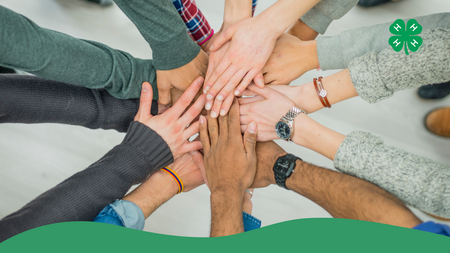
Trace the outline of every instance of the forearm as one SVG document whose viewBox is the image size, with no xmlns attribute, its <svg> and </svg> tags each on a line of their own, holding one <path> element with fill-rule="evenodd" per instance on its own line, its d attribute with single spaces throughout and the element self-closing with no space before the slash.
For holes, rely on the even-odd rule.
<svg viewBox="0 0 450 253">
<path fill-rule="evenodd" d="M 256 17 L 260 18 L 261 22 L 265 22 L 265 27 L 267 27 L 267 31 L 274 33 L 275 37 L 277 37 L 287 30 L 297 19 L 303 15 L 309 10 L 316 4 L 321 0 L 308 0 L 304 1 L 290 0 L 279 0 L 269 8 L 264 11 Z"/>
<path fill-rule="evenodd" d="M 320 66 L 322 70 L 337 69 L 343 69 L 349 66 L 350 61 L 372 51 L 376 51 L 379 52 L 389 47 L 387 41 L 392 34 L 389 31 L 389 27 L 393 22 L 389 22 L 387 23 L 345 31 L 341 34 L 336 36 L 322 36 L 317 39 L 317 49 Z M 421 25 L 425 29 L 431 29 L 439 27 L 448 28 L 450 27 L 450 13 L 439 13 L 426 16 L 417 17 L 415 18 Z M 405 23 L 407 23 L 407 19 L 405 19 Z"/>
<path fill-rule="evenodd" d="M 225 2 L 224 15 L 223 26 L 224 24 L 225 28 L 242 20 L 246 18 L 248 18 L 252 17 L 252 1 L 250 0 L 226 0 Z"/>
<path fill-rule="evenodd" d="M 113 96 L 121 99 L 138 98 L 140 94 L 140 84 L 145 81 L 152 83 L 156 91 L 156 73 L 151 61 L 138 59 L 125 52 L 115 50 L 97 42 L 80 40 L 67 35 L 40 27 L 30 20 L 6 8 L 0 6 L 0 30 L 3 35 L 0 39 L 2 46 L 0 50 L 0 65 L 25 71 L 39 76 L 58 81 L 76 84 L 95 89 L 104 88 Z M 158 94 L 154 92 L 154 99 L 158 99 Z"/>
<path fill-rule="evenodd" d="M 169 70 L 181 67 L 192 61 L 197 56 L 200 51 L 200 47 L 190 38 L 186 31 L 186 26 L 179 14 L 170 0 L 146 0 L 142 1 L 114 0 L 120 9 L 125 13 L 136 26 L 145 39 L 150 45 L 152 49 L 154 65 L 157 70 Z"/>
<path fill-rule="evenodd" d="M 132 192 L 123 198 L 123 200 L 131 201 L 138 206 L 142 211 L 144 215 L 145 219 L 147 218 L 163 204 L 169 200 L 177 194 L 178 188 L 173 179 L 167 174 L 161 171 L 157 171 L 144 183 Z"/>
<path fill-rule="evenodd" d="M 80 86 L 53 81 L 34 76 L 22 75 L 0 75 L 0 123 L 23 123 L 27 124 L 48 123 L 53 123 L 83 126 L 92 129 L 114 129 L 120 132 L 126 132 L 138 110 L 139 100 L 135 99 L 122 100 L 115 98 L 102 89 L 98 90 L 85 88 Z"/>
<path fill-rule="evenodd" d="M 436 162 L 430 159 L 407 152 L 397 148 L 384 145 L 381 138 L 365 132 L 356 131 L 349 134 L 342 143 L 337 152 L 334 161 L 334 166 L 339 170 L 345 173 L 350 174 L 371 182 L 379 186 L 392 194 L 407 204 L 429 213 L 443 217 L 450 218 L 450 167 Z"/>
<path fill-rule="evenodd" d="M 301 161 L 297 161 L 297 165 L 293 174 L 286 182 L 288 188 L 308 198 L 322 207 L 330 213 L 333 217 L 349 219 L 363 220 L 400 226 L 412 228 L 422 222 L 399 200 L 387 192 L 373 184 L 358 178 L 336 172 L 330 170 L 305 163 Z"/>
<path fill-rule="evenodd" d="M 315 40 L 319 33 L 314 30 L 307 25 L 301 20 L 300 19 L 295 22 L 293 26 L 291 26 L 287 32 L 289 34 L 295 36 L 301 40 L 304 41 Z"/>
<path fill-rule="evenodd" d="M 391 48 L 385 49 L 379 53 L 372 52 L 353 60 L 349 63 L 349 70 L 352 81 L 356 91 L 361 98 L 371 103 L 377 102 L 392 96 L 395 91 L 419 87 L 423 85 L 446 82 L 450 80 L 450 65 L 446 63 L 450 57 L 450 45 L 448 42 L 450 38 L 450 29 L 444 28 L 438 28 L 424 31 L 419 35 L 423 40 L 423 44 L 419 51 L 407 55 L 404 53 L 396 52 Z"/>
<path fill-rule="evenodd" d="M 173 162 L 173 158 L 170 149 L 164 141 L 158 134 L 141 123 L 133 122 L 122 144 L 118 145 L 98 161 L 86 169 L 74 175 L 55 187 L 44 193 L 13 214 L 9 215 L 0 221 L 0 242 L 24 231 L 41 226 L 60 222 L 75 221 L 92 221 L 104 207 L 116 200 L 122 198 L 131 186 L 145 180 L 149 174 L 153 173 L 157 169 L 165 166 Z"/>
<path fill-rule="evenodd" d="M 232 192 L 212 192 L 210 197 L 211 203 L 211 229 L 210 236 L 214 237 L 231 235 L 239 233 L 244 232 L 243 217 L 242 217 L 244 190 L 240 191 Z"/>
</svg>

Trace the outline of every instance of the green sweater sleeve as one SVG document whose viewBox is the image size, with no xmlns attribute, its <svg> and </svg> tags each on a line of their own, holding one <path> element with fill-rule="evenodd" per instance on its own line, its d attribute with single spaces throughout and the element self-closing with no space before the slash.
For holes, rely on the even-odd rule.
<svg viewBox="0 0 450 253">
<path fill-rule="evenodd" d="M 153 64 L 157 70 L 169 70 L 181 67 L 193 60 L 197 56 L 200 51 L 200 47 L 188 36 L 186 25 L 179 15 L 171 0 L 114 0 L 119 7 L 129 18 L 136 26 L 145 39 L 149 44 L 152 50 L 153 56 Z"/>
<path fill-rule="evenodd" d="M 75 84 L 94 89 L 104 88 L 113 96 L 120 99 L 140 98 L 141 85 L 145 81 L 151 82 L 154 93 L 154 99 L 158 98 L 156 82 L 156 73 L 151 60 L 137 59 L 125 52 L 113 49 L 101 43 L 73 38 L 68 35 L 40 27 L 27 18 L 6 8 L 0 6 L 0 66 L 23 70 L 38 76 L 57 81 Z"/>
<path fill-rule="evenodd" d="M 379 53 L 374 51 L 353 60 L 349 64 L 349 71 L 355 89 L 360 97 L 370 103 L 374 103 L 392 96 L 394 92 L 401 90 L 415 88 L 425 85 L 445 82 L 450 81 L 450 63 L 448 59 L 450 58 L 450 29 L 446 28 L 435 28 L 437 29 L 424 30 L 419 36 L 423 39 L 423 43 L 419 51 L 410 53 L 410 55 L 406 55 L 404 51 L 396 52 L 390 47 L 385 49 Z"/>
<path fill-rule="evenodd" d="M 407 204 L 421 210 L 441 217 L 450 218 L 450 166 L 441 164 L 430 159 L 410 153 L 395 147 L 388 146 L 383 143 L 382 139 L 369 133 L 358 131 L 354 131 L 347 136 L 339 148 L 335 156 L 334 163 L 335 168 L 342 172 L 364 179 L 377 185 L 389 192 Z"/>
<path fill-rule="evenodd" d="M 388 47 L 389 47 L 388 40 L 392 35 L 389 31 L 389 27 L 394 21 L 390 22 L 346 31 L 339 35 L 335 36 L 319 36 L 317 39 L 317 50 L 320 66 L 322 70 L 337 69 L 343 69 L 347 68 L 350 61 L 372 51 L 377 51 L 379 52 Z M 431 29 L 440 27 L 445 28 L 450 28 L 450 13 L 438 13 L 438 14 L 416 17 L 415 18 L 424 29 Z M 408 19 L 404 19 L 405 23 L 407 23 Z"/>
</svg>

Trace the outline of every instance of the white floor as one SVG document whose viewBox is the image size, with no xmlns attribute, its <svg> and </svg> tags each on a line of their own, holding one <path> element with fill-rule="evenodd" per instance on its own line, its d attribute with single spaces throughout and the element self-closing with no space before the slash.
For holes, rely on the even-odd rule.
<svg viewBox="0 0 450 253">
<path fill-rule="evenodd" d="M 73 174 L 89 166 L 122 140 L 124 135 L 114 131 L 90 130 L 79 127 L 47 124 L 41 125 L 24 125 L 2 124 L 0 130 L 0 218 L 16 210 L 37 196 Z M 386 143 L 450 165 L 449 147 L 450 139 L 436 137 L 426 131 L 423 126 L 423 116 L 433 108 L 450 105 L 450 97 L 439 101 L 425 101 L 418 98 L 415 89 L 396 93 L 395 98 L 371 105 L 358 98 L 338 104 L 329 110 L 323 110 L 312 115 L 315 120 L 339 132 L 347 134 L 354 130 L 364 130 L 380 135 Z M 127 51 L 139 58 L 151 58 L 151 50 L 132 23 L 126 18 L 116 6 L 104 8 L 78 0 L 0 0 L 1 4 L 28 17 L 41 26 L 63 32 L 76 37 L 98 41 L 115 48 Z M 177 196 L 157 210 L 147 221 L 145 230 L 165 234 L 189 236 L 207 236 L 209 232 L 209 191 L 205 185 L 191 192 Z M 356 7 L 340 20 L 333 22 L 325 35 L 334 35 L 349 29 L 406 18 L 440 12 L 450 11 L 450 2 L 445 0 L 406 0 L 368 9 Z M 308 199 L 274 186 L 256 190 L 253 200 L 254 206 L 253 214 L 262 220 L 264 226 L 292 219 L 322 217 L 331 217 L 328 213 Z M 224 1 L 197 0 L 198 4 L 214 29 L 220 29 L 223 9 L 216 6 L 222 6 Z M 315 164 L 331 168 L 332 162 L 319 155 L 300 147 L 282 142 L 281 144 L 287 151 L 298 155 L 305 160 Z M 311 71 L 292 83 L 298 85 L 309 81 L 317 75 L 328 75 L 335 72 L 318 73 Z M 258 13 L 270 6 L 275 0 L 261 0 L 258 7 Z M 426 214 L 415 211 L 424 220 L 430 219 Z"/>
</svg>

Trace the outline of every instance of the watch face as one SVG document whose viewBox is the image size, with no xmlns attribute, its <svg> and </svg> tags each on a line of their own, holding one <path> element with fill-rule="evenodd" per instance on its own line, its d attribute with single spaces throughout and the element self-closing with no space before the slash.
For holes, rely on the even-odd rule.
<svg viewBox="0 0 450 253">
<path fill-rule="evenodd" d="M 291 130 L 289 126 L 286 122 L 282 121 L 279 121 L 276 125 L 276 129 L 275 129 L 278 136 L 279 137 L 282 139 L 289 139 L 291 135 Z"/>
</svg>

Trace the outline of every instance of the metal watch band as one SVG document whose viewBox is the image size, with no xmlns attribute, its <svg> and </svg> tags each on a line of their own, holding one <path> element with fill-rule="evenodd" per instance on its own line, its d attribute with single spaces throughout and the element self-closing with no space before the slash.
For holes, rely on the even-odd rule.
<svg viewBox="0 0 450 253">
<path fill-rule="evenodd" d="M 286 120 L 287 121 L 293 121 L 298 114 L 303 113 L 306 115 L 306 112 L 302 109 L 299 108 L 295 106 L 291 108 L 282 119 Z"/>
<path fill-rule="evenodd" d="M 273 168 L 275 180 L 277 184 L 278 185 L 288 190 L 289 190 L 286 185 L 286 180 L 291 176 L 294 171 L 295 167 L 295 162 L 298 160 L 302 161 L 302 159 L 296 156 L 291 154 L 287 154 L 287 155 L 279 157 L 275 163 Z M 288 171 L 283 170 L 286 169 L 286 164 L 280 164 L 282 163 L 289 163 L 289 166 L 293 166 L 292 170 L 290 172 Z"/>
</svg>

